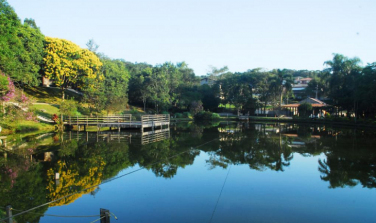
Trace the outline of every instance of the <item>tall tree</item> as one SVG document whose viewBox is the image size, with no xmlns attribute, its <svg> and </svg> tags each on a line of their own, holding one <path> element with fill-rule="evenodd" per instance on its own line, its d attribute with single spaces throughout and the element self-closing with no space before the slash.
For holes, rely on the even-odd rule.
<svg viewBox="0 0 376 223">
<path fill-rule="evenodd" d="M 11 6 L 8 4 L 6 0 L 0 0 L 0 69 L 11 77 L 14 81 L 25 84 L 36 85 L 38 84 L 38 80 L 41 61 L 42 63 L 43 42 L 44 36 L 36 25 L 34 20 L 30 19 L 26 19 L 23 26 L 21 22 Z"/>
<path fill-rule="evenodd" d="M 252 104 L 253 99 L 252 94 L 252 84 L 250 80 L 247 76 L 243 75 L 232 75 L 227 77 L 221 81 L 222 85 L 221 86 L 225 100 L 227 103 L 231 103 L 232 104 L 237 108 L 238 112 L 239 113 L 244 107 L 247 103 Z M 252 112 L 253 113 L 254 109 Z"/>
<path fill-rule="evenodd" d="M 282 106 L 283 96 L 288 94 L 292 89 L 292 83 L 293 83 L 291 75 L 287 74 L 282 70 L 279 70 L 279 69 L 275 71 L 275 75 L 271 83 L 270 88 L 271 91 L 274 97 L 274 102 L 279 101 L 279 107 L 281 107 Z"/>
<path fill-rule="evenodd" d="M 101 60 L 103 64 L 102 73 L 104 77 L 104 84 L 106 100 L 106 108 L 109 113 L 110 110 L 115 111 L 119 111 L 126 108 L 124 107 L 127 105 L 128 99 L 127 95 L 128 89 L 128 84 L 130 76 L 128 71 L 123 61 L 121 60 L 112 60 L 108 58 L 104 58 Z"/>
<path fill-rule="evenodd" d="M 67 40 L 55 38 L 46 37 L 44 50 L 45 54 L 44 61 L 44 68 L 45 76 L 53 80 L 57 86 L 61 87 L 62 93 L 62 97 L 64 100 L 64 90 L 69 86 L 74 86 L 81 89 L 86 84 L 93 84 L 85 79 L 93 80 L 96 79 L 103 80 L 103 76 L 101 76 L 100 71 L 102 64 L 96 55 L 87 49 L 82 49 L 77 45 Z M 95 87 L 94 85 L 90 86 L 85 87 Z"/>
<path fill-rule="evenodd" d="M 357 93 L 355 92 L 357 89 L 356 85 L 359 74 L 360 76 L 361 67 L 359 66 L 360 62 L 361 62 L 359 58 L 348 58 L 340 54 L 334 54 L 333 60 L 325 61 L 324 64 L 329 67 L 323 71 L 330 74 L 329 84 L 330 90 L 329 95 L 332 99 L 334 101 L 335 105 L 347 110 L 348 115 L 351 110 L 355 110 L 357 98 Z"/>
</svg>

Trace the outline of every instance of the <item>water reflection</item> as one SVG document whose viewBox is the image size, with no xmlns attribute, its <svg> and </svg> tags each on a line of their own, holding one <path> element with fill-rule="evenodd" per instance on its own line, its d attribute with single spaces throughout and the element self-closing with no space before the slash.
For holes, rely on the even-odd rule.
<svg viewBox="0 0 376 223">
<path fill-rule="evenodd" d="M 99 189 L 96 185 L 115 176 L 122 170 L 136 166 L 143 167 L 153 172 L 157 177 L 172 178 L 178 173 L 179 169 L 193 164 L 200 151 L 191 148 L 213 139 L 218 139 L 199 148 L 209 155 L 206 162 L 208 170 L 218 168 L 226 168 L 230 165 L 248 165 L 250 169 L 261 171 L 271 171 L 284 172 L 293 164 L 294 154 L 300 154 L 306 157 L 325 155 L 325 159 L 318 159 L 317 168 L 321 175 L 321 180 L 328 183 L 328 187 L 332 188 L 361 185 L 368 188 L 376 188 L 376 157 L 374 131 L 337 128 L 320 125 L 315 126 L 286 124 L 217 123 L 200 124 L 188 123 L 179 123 L 168 129 L 152 132 L 98 132 L 94 133 L 78 132 L 32 136 L 21 139 L 10 139 L 1 148 L 3 155 L 0 159 L 0 208 L 10 204 L 16 209 L 23 210 L 76 193 L 74 196 L 70 196 L 50 204 L 50 206 L 68 205 L 84 194 L 95 196 Z M 17 217 L 17 222 L 37 222 L 49 207 L 44 207 L 35 212 Z M 4 217 L 5 213 L 0 211 L 0 217 Z M 60 179 L 55 179 L 58 172 Z"/>
</svg>

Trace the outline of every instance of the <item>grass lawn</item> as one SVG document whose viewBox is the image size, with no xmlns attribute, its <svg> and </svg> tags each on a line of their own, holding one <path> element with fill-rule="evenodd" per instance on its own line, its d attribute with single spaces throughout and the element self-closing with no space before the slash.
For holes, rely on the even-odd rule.
<svg viewBox="0 0 376 223">
<path fill-rule="evenodd" d="M 60 89 L 59 88 L 51 87 L 25 87 L 24 91 L 28 97 L 40 103 L 58 104 L 61 102 L 62 98 L 62 94 Z M 73 92 L 65 90 L 65 92 L 66 98 L 70 98 L 68 99 L 74 98 L 74 100 L 79 101 L 82 99 L 82 96 Z"/>
<path fill-rule="evenodd" d="M 59 114 L 59 105 L 43 104 L 34 104 L 30 107 L 33 109 L 35 109 L 36 114 L 42 116 L 46 117 L 47 118 L 51 118 L 53 114 Z"/>
<path fill-rule="evenodd" d="M 0 121 L 0 126 L 2 126 L 2 130 L 1 135 L 3 135 L 12 134 L 16 132 L 22 132 L 41 131 L 54 131 L 55 127 L 54 125 L 50 124 L 42 123 L 31 121 L 18 121 L 20 122 L 14 121 Z"/>
<path fill-rule="evenodd" d="M 235 106 L 231 104 L 225 104 L 227 105 L 221 104 L 220 103 L 218 107 L 221 108 L 231 108 L 235 109 Z"/>
</svg>

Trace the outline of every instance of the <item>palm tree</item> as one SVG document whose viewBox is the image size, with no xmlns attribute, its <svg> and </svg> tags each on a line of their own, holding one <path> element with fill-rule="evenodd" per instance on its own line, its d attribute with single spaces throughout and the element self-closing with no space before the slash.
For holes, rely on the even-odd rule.
<svg viewBox="0 0 376 223">
<path fill-rule="evenodd" d="M 356 86 L 358 77 L 360 76 L 361 67 L 359 65 L 361 62 L 359 58 L 355 57 L 350 59 L 340 54 L 334 54 L 333 60 L 325 61 L 324 64 L 329 67 L 323 71 L 330 75 L 329 82 L 329 95 L 337 106 L 341 107 L 347 110 L 348 114 L 352 109 L 357 110 L 355 109 L 357 102 L 357 88 Z"/>
<path fill-rule="evenodd" d="M 272 81 L 271 86 L 270 84 L 270 89 L 273 93 L 275 98 L 277 98 L 278 96 L 279 102 L 279 108 L 281 109 L 283 97 L 285 95 L 292 90 L 292 86 L 293 80 L 292 82 L 292 77 L 284 72 L 284 70 L 277 69 L 276 74 Z"/>
</svg>

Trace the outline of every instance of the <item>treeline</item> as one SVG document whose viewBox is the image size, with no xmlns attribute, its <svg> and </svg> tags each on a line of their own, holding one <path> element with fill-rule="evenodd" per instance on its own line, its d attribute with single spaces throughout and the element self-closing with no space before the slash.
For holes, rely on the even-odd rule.
<svg viewBox="0 0 376 223">
<path fill-rule="evenodd" d="M 67 40 L 57 38 L 45 37 L 37 26 L 33 19 L 27 19 L 22 23 L 6 0 L 0 0 L 0 72 L 0 88 L 1 100 L 8 100 L 13 96 L 10 92 L 13 82 L 19 87 L 39 85 L 43 76 L 52 80 L 55 85 L 61 88 L 64 97 L 64 89 L 71 88 L 80 90 L 84 94 L 83 101 L 87 106 L 87 113 L 114 112 L 123 111 L 128 103 L 142 107 L 152 113 L 192 111 L 196 113 L 202 110 L 217 111 L 220 104 L 233 106 L 240 112 L 253 114 L 256 109 L 271 107 L 275 109 L 280 109 L 282 104 L 289 103 L 296 100 L 292 88 L 295 77 L 309 77 L 313 79 L 308 85 L 303 96 L 326 98 L 328 103 L 348 113 L 354 113 L 358 116 L 374 118 L 376 114 L 375 87 L 376 78 L 375 63 L 361 67 L 359 58 L 348 58 L 339 54 L 335 54 L 332 60 L 324 62 L 327 68 L 320 71 L 277 69 L 268 71 L 258 68 L 239 73 L 230 73 L 227 67 L 218 69 L 213 67 L 206 77 L 208 85 L 202 85 L 192 69 L 184 61 L 176 64 L 168 62 L 154 66 L 144 63 L 133 63 L 120 59 L 112 59 L 98 52 L 98 45 L 91 39 L 87 44 L 87 50 Z"/>
<path fill-rule="evenodd" d="M 0 18 L 1 24 L 0 29 L 0 85 L 1 101 L 11 101 L 15 95 L 10 93 L 10 87 L 14 84 L 18 87 L 37 86 L 41 84 L 42 77 L 48 78 L 56 86 L 61 88 L 64 100 L 64 89 L 71 88 L 79 90 L 84 93 L 83 102 L 89 106 L 89 113 L 98 113 L 104 110 L 115 112 L 124 110 L 128 102 L 141 105 L 145 108 L 152 108 L 155 112 L 170 111 L 174 109 L 187 109 L 193 101 L 205 101 L 205 109 L 211 109 L 210 105 L 212 101 L 219 101 L 208 86 L 200 87 L 199 82 L 192 69 L 184 62 L 175 64 L 169 63 L 154 66 L 142 63 L 131 63 L 121 59 L 112 59 L 103 54 L 97 52 L 98 46 L 92 39 L 87 44 L 87 49 L 82 48 L 70 41 L 57 38 L 45 37 L 37 26 L 33 19 L 27 19 L 22 23 L 13 9 L 5 0 L 0 0 Z M 213 108 L 217 107 L 218 103 L 212 106 Z"/>
</svg>

